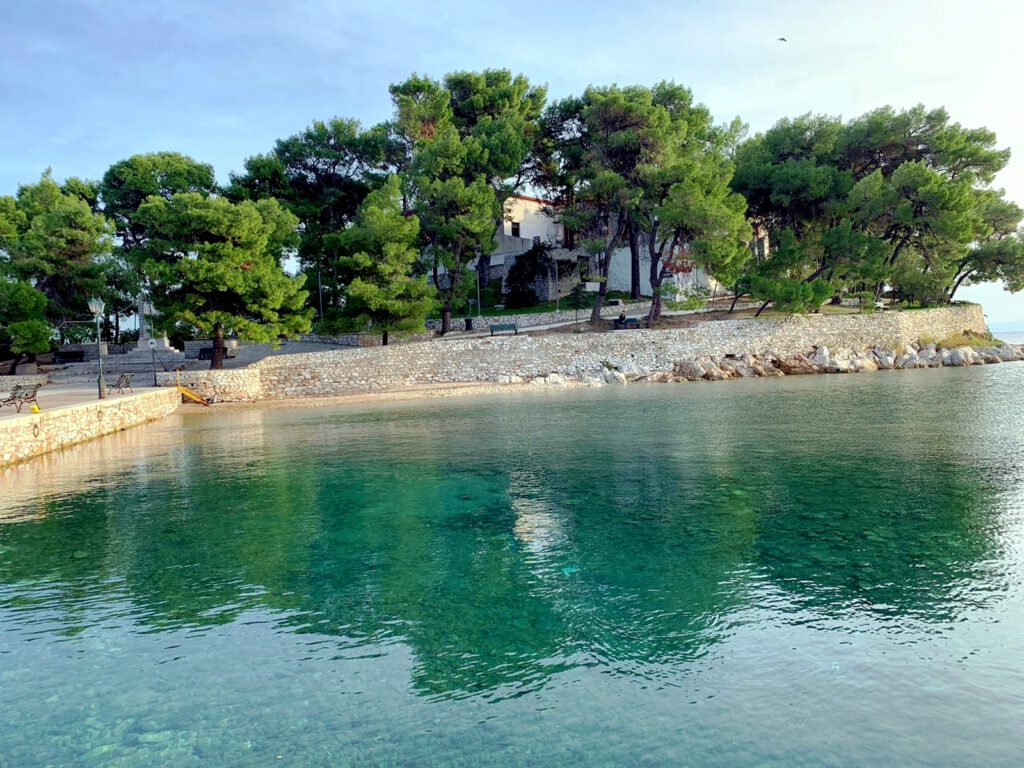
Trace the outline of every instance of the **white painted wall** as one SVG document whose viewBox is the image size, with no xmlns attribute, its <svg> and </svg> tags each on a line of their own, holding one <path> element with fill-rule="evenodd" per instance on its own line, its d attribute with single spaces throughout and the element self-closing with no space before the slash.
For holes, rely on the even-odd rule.
<svg viewBox="0 0 1024 768">
<path fill-rule="evenodd" d="M 535 237 L 540 237 L 542 243 L 553 245 L 561 241 L 561 227 L 556 218 L 543 212 L 544 204 L 538 200 L 522 197 L 512 197 L 507 200 L 504 207 L 505 213 L 505 219 L 502 224 L 502 232 L 506 235 L 512 236 L 512 222 L 519 222 L 520 226 L 519 237 L 531 240 Z"/>
</svg>

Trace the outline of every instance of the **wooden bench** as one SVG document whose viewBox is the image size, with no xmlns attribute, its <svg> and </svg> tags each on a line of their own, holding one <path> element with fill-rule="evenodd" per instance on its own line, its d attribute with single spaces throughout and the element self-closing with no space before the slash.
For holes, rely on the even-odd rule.
<svg viewBox="0 0 1024 768">
<path fill-rule="evenodd" d="M 110 393 L 116 390 L 121 394 L 124 394 L 124 389 L 127 387 L 129 391 L 133 393 L 132 382 L 135 374 L 132 372 L 128 372 L 124 373 L 121 373 L 113 383 L 107 385 L 107 392 Z"/>
<path fill-rule="evenodd" d="M 492 337 L 495 333 L 506 332 L 511 332 L 517 335 L 518 333 L 518 326 L 514 323 L 499 323 L 490 325 L 490 334 Z"/>
<path fill-rule="evenodd" d="M 614 329 L 621 330 L 633 330 L 638 329 L 642 326 L 640 320 L 636 318 L 626 318 L 623 320 L 618 318 L 614 320 Z"/>
<path fill-rule="evenodd" d="M 85 354 L 84 350 L 59 350 L 54 353 L 53 360 L 55 364 L 78 363 L 85 362 Z"/>
<path fill-rule="evenodd" d="M 198 360 L 208 360 L 212 361 L 213 357 L 214 349 L 213 347 L 204 347 L 199 350 Z M 229 347 L 223 347 L 223 359 L 230 359 L 236 356 L 229 353 Z"/>
<path fill-rule="evenodd" d="M 16 385 L 12 387 L 7 397 L 0 400 L 0 407 L 8 405 L 14 405 L 17 412 L 21 413 L 21 407 L 26 403 L 32 403 L 38 405 L 37 396 L 39 390 L 43 384 L 41 381 L 33 385 Z"/>
</svg>

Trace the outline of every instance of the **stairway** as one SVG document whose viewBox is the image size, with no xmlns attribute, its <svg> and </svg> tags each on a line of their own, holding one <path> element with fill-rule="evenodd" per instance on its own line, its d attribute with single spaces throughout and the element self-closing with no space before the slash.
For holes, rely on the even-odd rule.
<svg viewBox="0 0 1024 768">
<path fill-rule="evenodd" d="M 154 367 L 152 351 L 148 350 L 134 350 L 126 354 L 105 356 L 102 360 L 104 377 L 108 380 L 112 380 L 122 373 L 131 372 L 136 373 L 135 382 L 144 385 L 152 385 L 152 375 Z M 77 382 L 94 381 L 97 377 L 100 366 L 94 361 L 82 363 L 73 363 L 54 368 L 49 375 L 52 382 Z M 196 360 L 186 360 L 183 352 L 172 349 L 158 351 L 156 359 L 156 371 L 208 367 L 209 363 Z"/>
</svg>

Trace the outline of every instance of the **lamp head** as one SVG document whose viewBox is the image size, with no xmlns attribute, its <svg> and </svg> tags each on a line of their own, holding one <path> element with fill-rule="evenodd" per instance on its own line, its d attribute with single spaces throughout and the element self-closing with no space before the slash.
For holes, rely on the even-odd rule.
<svg viewBox="0 0 1024 768">
<path fill-rule="evenodd" d="M 105 304 L 100 298 L 92 298 L 88 300 L 88 306 L 94 317 L 100 317 L 103 313 Z"/>
</svg>

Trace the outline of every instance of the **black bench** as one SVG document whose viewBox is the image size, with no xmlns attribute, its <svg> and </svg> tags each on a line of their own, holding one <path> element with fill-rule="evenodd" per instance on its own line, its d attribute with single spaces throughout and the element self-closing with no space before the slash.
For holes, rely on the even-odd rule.
<svg viewBox="0 0 1024 768">
<path fill-rule="evenodd" d="M 54 353 L 54 364 L 77 363 L 85 362 L 85 354 L 84 350 L 59 350 Z"/>
<path fill-rule="evenodd" d="M 0 407 L 8 405 L 14 405 L 17 412 L 21 413 L 21 407 L 26 403 L 32 403 L 38 405 L 37 398 L 38 391 L 44 383 L 40 382 L 33 385 L 16 385 L 12 387 L 7 397 L 0 400 Z"/>
<path fill-rule="evenodd" d="M 500 323 L 490 325 L 490 335 L 492 336 L 497 332 L 513 332 L 516 336 L 518 333 L 518 326 L 514 323 Z"/>
<path fill-rule="evenodd" d="M 641 326 L 640 320 L 636 318 L 627 318 L 623 319 L 614 319 L 614 328 L 618 330 L 624 330 L 639 329 Z"/>
<path fill-rule="evenodd" d="M 198 360 L 213 360 L 214 347 L 204 347 L 199 350 Z M 230 359 L 236 356 L 229 353 L 229 347 L 223 347 L 223 359 Z"/>
<path fill-rule="evenodd" d="M 128 372 L 124 373 L 121 373 L 113 383 L 107 385 L 107 392 L 110 393 L 116 390 L 121 394 L 124 394 L 124 389 L 127 387 L 129 391 L 133 393 L 132 382 L 135 374 L 132 372 Z"/>
</svg>

